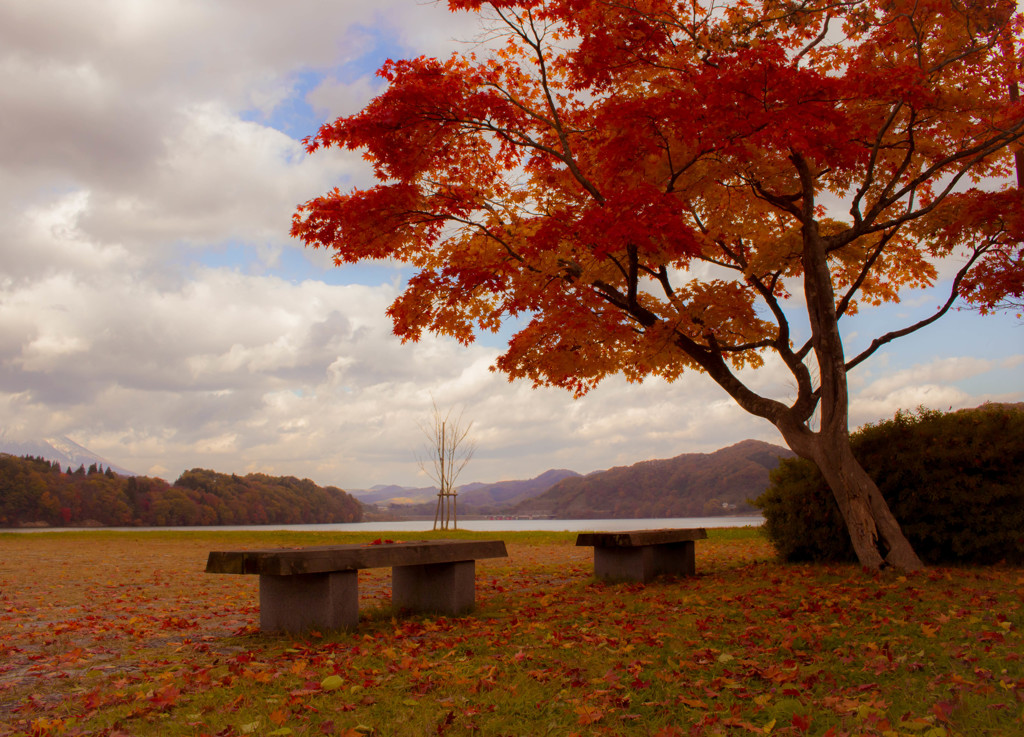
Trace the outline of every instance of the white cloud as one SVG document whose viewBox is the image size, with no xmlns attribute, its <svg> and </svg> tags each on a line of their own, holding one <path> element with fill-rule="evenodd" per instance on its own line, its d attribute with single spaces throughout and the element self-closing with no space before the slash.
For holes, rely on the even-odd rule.
<svg viewBox="0 0 1024 737">
<path fill-rule="evenodd" d="M 911 387 L 935 386 L 935 382 L 953 382 L 988 372 L 996 365 L 996 361 L 969 357 L 957 356 L 939 360 L 929 364 L 920 364 L 907 369 L 894 372 L 869 383 L 860 391 L 860 395 L 866 397 L 880 397 L 892 395 L 895 391 Z"/>
<path fill-rule="evenodd" d="M 299 277 L 281 267 L 299 246 L 286 236 L 295 206 L 333 187 L 369 183 L 369 169 L 356 152 L 304 155 L 296 130 L 336 115 L 354 112 L 382 88 L 372 73 L 385 54 L 445 56 L 479 37 L 472 14 L 449 14 L 442 2 L 341 0 L 185 0 L 168 4 L 139 0 L 36 0 L 0 4 L 0 242 L 0 413 L 6 429 L 40 436 L 65 434 L 127 468 L 173 477 L 189 467 L 296 474 L 349 487 L 421 481 L 415 458 L 434 397 L 442 407 L 464 407 L 480 445 L 466 479 L 524 478 L 557 466 L 586 471 L 687 452 L 710 451 L 750 436 L 781 442 L 771 425 L 746 415 L 705 377 L 690 373 L 671 385 L 657 380 L 636 386 L 615 378 L 578 402 L 564 392 L 511 383 L 489 370 L 497 349 L 428 337 L 418 344 L 400 345 L 384 313 L 399 288 L 398 271 L 327 273 L 328 253 L 303 253 Z M 1021 387 L 968 390 L 962 382 L 1012 373 L 999 358 L 969 359 L 954 349 L 943 361 L 892 373 L 881 355 L 857 376 L 856 415 L 874 420 L 924 399 L 963 403 L 1007 393 L 1021 397 Z M 745 375 L 759 391 L 782 397 L 793 391 L 780 366 Z"/>
<path fill-rule="evenodd" d="M 996 360 L 961 356 L 943 358 L 927 363 L 917 364 L 907 369 L 892 372 L 872 381 L 860 382 L 852 395 L 850 409 L 851 427 L 893 417 L 898 410 L 913 410 L 919 407 L 943 411 L 979 405 L 987 401 L 1001 401 L 1018 402 L 1024 397 L 1019 380 L 1008 386 L 997 377 L 1000 373 L 1014 371 L 1024 360 L 1024 354 Z M 973 382 L 992 387 L 991 391 L 968 390 L 963 382 Z"/>
<path fill-rule="evenodd" d="M 326 121 L 345 115 L 351 115 L 357 113 L 370 101 L 384 90 L 383 80 L 368 76 L 362 76 L 354 82 L 343 82 L 334 77 L 328 77 L 306 96 L 306 100 L 311 104 L 316 112 Z"/>
<path fill-rule="evenodd" d="M 82 216 L 81 227 L 100 240 L 122 239 L 139 244 L 213 244 L 230 240 L 285 244 L 295 205 L 334 183 L 365 179 L 367 170 L 358 156 L 341 153 L 332 157 L 308 158 L 297 141 L 273 129 L 240 120 L 219 104 L 196 105 L 178 114 L 178 128 L 168 134 L 152 178 L 140 177 L 130 192 L 116 191 L 93 197 L 94 206 Z"/>
</svg>

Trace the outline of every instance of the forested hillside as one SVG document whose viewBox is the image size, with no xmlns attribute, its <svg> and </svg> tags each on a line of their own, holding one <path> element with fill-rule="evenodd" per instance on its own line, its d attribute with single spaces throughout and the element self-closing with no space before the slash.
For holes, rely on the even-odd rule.
<svg viewBox="0 0 1024 737">
<path fill-rule="evenodd" d="M 100 525 L 117 526 L 163 526 L 340 523 L 362 521 L 362 506 L 351 496 L 337 487 L 320 487 L 307 479 L 250 474 L 245 476 L 229 475 L 201 469 L 188 470 L 172 485 L 161 479 L 137 476 L 125 477 L 94 466 L 66 472 L 57 464 L 41 458 L 0 454 L 0 527 L 45 524 L 55 526 Z"/>
<path fill-rule="evenodd" d="M 664 460 L 654 460 L 560 481 L 543 494 L 519 504 L 518 513 L 544 513 L 559 518 L 646 518 L 706 516 L 756 511 L 747 501 L 762 494 L 769 484 L 769 474 L 782 457 L 792 457 L 793 453 L 786 448 L 755 440 L 747 440 L 709 454 L 687 454 Z"/>
</svg>

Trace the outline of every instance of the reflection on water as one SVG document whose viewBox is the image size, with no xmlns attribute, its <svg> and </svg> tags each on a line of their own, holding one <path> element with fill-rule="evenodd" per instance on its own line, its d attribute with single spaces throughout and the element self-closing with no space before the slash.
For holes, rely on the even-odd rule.
<svg viewBox="0 0 1024 737">
<path fill-rule="evenodd" d="M 747 516 L 702 517 L 686 518 L 600 519 L 572 520 L 546 519 L 469 519 L 459 522 L 458 529 L 472 531 L 616 531 L 620 530 L 699 527 L 708 528 L 759 526 L 764 522 L 763 516 Z M 335 524 L 216 526 L 175 527 L 56 528 L 25 528 L 3 531 L 8 532 L 32 532 L 91 529 L 137 531 L 174 529 L 179 530 L 206 531 L 220 530 L 229 531 L 259 531 L 280 530 L 303 531 L 391 531 L 402 532 L 431 530 L 433 522 L 428 520 L 413 520 Z"/>
</svg>

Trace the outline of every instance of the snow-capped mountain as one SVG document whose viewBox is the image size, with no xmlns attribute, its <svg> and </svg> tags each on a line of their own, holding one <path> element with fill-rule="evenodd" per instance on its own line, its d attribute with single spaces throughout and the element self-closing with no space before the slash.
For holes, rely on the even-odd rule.
<svg viewBox="0 0 1024 737">
<path fill-rule="evenodd" d="M 135 476 L 135 472 L 122 468 L 64 436 L 25 440 L 13 440 L 0 430 L 0 452 L 18 456 L 30 456 L 41 457 L 53 462 L 58 462 L 65 471 L 69 467 L 73 470 L 83 465 L 87 467 L 95 463 L 105 469 L 109 467 L 114 472 L 120 475 Z"/>
</svg>

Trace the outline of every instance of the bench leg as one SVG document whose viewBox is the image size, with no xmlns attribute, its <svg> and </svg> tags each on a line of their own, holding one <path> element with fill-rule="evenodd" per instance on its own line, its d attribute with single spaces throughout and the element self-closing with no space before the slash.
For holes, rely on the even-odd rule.
<svg viewBox="0 0 1024 737">
<path fill-rule="evenodd" d="M 475 560 L 450 563 L 394 566 L 392 570 L 392 603 L 394 607 L 419 612 L 436 612 L 451 615 L 459 615 L 471 611 L 475 604 Z"/>
<path fill-rule="evenodd" d="M 662 544 L 651 546 L 652 558 L 651 562 L 656 575 L 691 576 L 695 575 L 695 541 L 682 541 L 682 542 Z"/>
<path fill-rule="evenodd" d="M 259 586 L 260 604 L 260 629 L 268 632 L 279 631 L 300 632 L 312 629 L 332 630 L 341 629 L 354 629 L 358 622 L 358 593 L 357 570 L 326 573 L 289 575 L 285 576 L 261 574 Z"/>
<path fill-rule="evenodd" d="M 628 548 L 594 546 L 594 573 L 597 578 L 611 580 L 649 582 L 659 575 L 693 576 L 695 572 L 695 546 L 693 541 L 643 546 Z"/>
<path fill-rule="evenodd" d="M 650 556 L 645 555 L 646 548 L 642 547 L 628 548 L 594 546 L 594 575 L 600 579 L 612 581 L 635 581 L 646 582 L 653 578 L 653 573 L 645 559 Z"/>
</svg>

